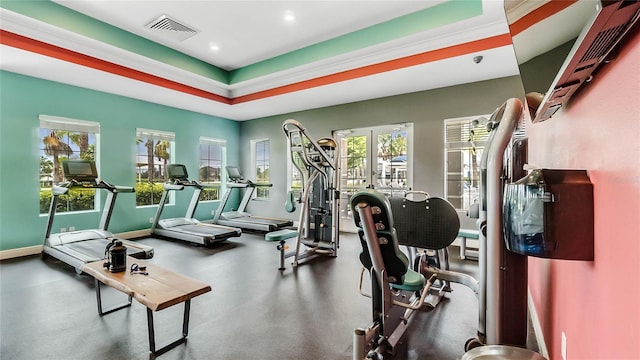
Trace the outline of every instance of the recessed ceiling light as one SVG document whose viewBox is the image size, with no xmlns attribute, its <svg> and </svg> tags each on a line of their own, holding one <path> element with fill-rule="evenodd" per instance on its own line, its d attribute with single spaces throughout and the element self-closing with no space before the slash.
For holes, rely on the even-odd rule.
<svg viewBox="0 0 640 360">
<path fill-rule="evenodd" d="M 295 19 L 295 14 L 291 11 L 289 10 L 285 12 L 283 18 L 286 22 L 294 22 L 296 18 Z"/>
<path fill-rule="evenodd" d="M 209 43 L 209 49 L 212 51 L 216 51 L 220 50 L 219 46 L 217 44 L 213 43 Z"/>
</svg>

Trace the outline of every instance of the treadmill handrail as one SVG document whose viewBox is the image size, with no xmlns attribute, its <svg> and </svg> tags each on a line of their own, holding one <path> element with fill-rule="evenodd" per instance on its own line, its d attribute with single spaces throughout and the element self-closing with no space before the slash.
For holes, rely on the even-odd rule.
<svg viewBox="0 0 640 360">
<path fill-rule="evenodd" d="M 165 183 L 163 186 L 165 191 L 180 191 L 184 189 L 184 185 L 180 184 Z"/>
<path fill-rule="evenodd" d="M 104 189 L 111 192 L 116 192 L 120 193 L 127 192 L 135 192 L 135 188 L 130 186 L 116 185 L 111 184 L 101 179 L 97 179 L 94 181 L 80 181 L 76 179 L 69 179 L 71 180 L 53 186 L 53 188 L 60 188 L 73 189 L 77 188 L 92 189 Z"/>
<path fill-rule="evenodd" d="M 133 187 L 127 186 L 123 186 L 115 185 L 115 190 L 119 193 L 125 193 L 135 192 L 135 188 Z"/>
<path fill-rule="evenodd" d="M 208 189 L 220 187 L 217 185 L 202 183 L 197 180 L 184 180 L 176 179 L 174 183 L 165 183 L 165 189 L 170 190 L 182 190 L 186 187 L 194 187 L 201 190 L 204 189 Z M 175 186 L 175 188 L 171 188 L 171 186 Z M 177 187 L 182 186 L 181 189 Z M 169 188 L 166 186 L 169 185 Z"/>
<path fill-rule="evenodd" d="M 45 242 L 51 237 L 53 224 L 56 212 L 58 197 L 67 193 L 71 190 L 78 188 L 87 189 L 103 189 L 108 191 L 101 213 L 98 230 L 101 231 L 107 231 L 118 193 L 135 193 L 135 188 L 127 186 L 114 185 L 97 178 L 91 181 L 81 181 L 72 178 L 67 181 L 52 186 L 52 197 L 49 209 L 48 216 L 47 225 L 45 233 Z M 97 229 L 88 229 L 92 231 Z"/>
</svg>

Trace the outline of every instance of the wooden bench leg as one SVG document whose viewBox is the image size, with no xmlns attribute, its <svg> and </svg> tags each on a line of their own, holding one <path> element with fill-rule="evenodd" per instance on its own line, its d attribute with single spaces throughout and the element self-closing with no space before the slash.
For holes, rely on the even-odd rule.
<svg viewBox="0 0 640 360">
<path fill-rule="evenodd" d="M 128 303 L 118 306 L 115 307 L 106 311 L 103 311 L 101 297 L 101 283 L 99 280 L 95 279 L 95 285 L 97 302 L 98 312 L 100 316 L 102 316 L 113 312 L 127 307 L 130 307 L 132 303 L 132 296 L 128 296 Z"/>
<path fill-rule="evenodd" d="M 185 301 L 185 305 L 183 317 L 182 337 L 163 347 L 157 350 L 156 351 L 155 344 L 155 338 L 153 318 L 153 311 L 147 307 L 148 330 L 149 336 L 150 353 L 157 356 L 162 354 L 187 341 L 189 323 L 190 303 L 190 299 Z"/>
</svg>

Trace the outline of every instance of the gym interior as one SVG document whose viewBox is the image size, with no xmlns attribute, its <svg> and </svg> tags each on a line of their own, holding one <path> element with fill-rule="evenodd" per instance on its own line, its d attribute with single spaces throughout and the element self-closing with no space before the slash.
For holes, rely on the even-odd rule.
<svg viewBox="0 0 640 360">
<path fill-rule="evenodd" d="M 347 359 L 368 358 L 409 359 L 638 359 L 640 335 L 640 241 L 640 141 L 640 33 L 632 22 L 583 78 L 556 84 L 592 31 L 612 9 L 637 15 L 638 2 L 553 1 L 543 6 L 537 2 L 493 0 L 392 2 L 187 2 L 192 8 L 169 1 L 163 6 L 188 14 L 203 6 L 222 11 L 215 19 L 256 20 L 233 11 L 265 17 L 277 4 L 316 10 L 324 31 L 309 27 L 309 34 L 325 36 L 275 50 L 241 65 L 215 65 L 188 53 L 185 40 L 162 41 L 127 27 L 127 17 L 112 14 L 133 5 L 144 25 L 156 17 L 160 2 L 1 1 L 0 12 L 0 359 Z M 519 59 L 518 46 L 538 42 L 554 19 L 577 6 L 585 18 L 571 40 L 542 55 Z M 372 162 L 356 152 L 356 135 L 378 128 L 409 135 L 401 150 L 380 161 L 375 169 L 352 165 Z M 519 246 L 514 211 L 531 199 L 544 202 L 544 227 L 528 241 L 542 240 L 543 251 Z M 441 213 L 398 217 L 404 207 L 393 205 L 415 191 L 427 198 L 429 211 L 437 212 L 436 200 L 456 215 L 452 222 L 430 221 Z M 453 175 L 454 163 L 446 136 L 448 124 L 472 125 L 461 140 L 474 165 Z M 98 258 L 84 257 L 64 249 L 98 235 Z M 433 232 L 449 234 L 446 243 L 432 250 L 419 241 Z M 237 218 L 284 219 L 282 225 L 249 227 Z M 340 7 L 358 19 L 358 28 L 334 13 Z M 542 184 L 547 188 L 538 197 L 516 197 Z M 521 270 L 511 268 L 510 257 L 516 256 Z M 403 227 L 423 229 L 407 237 Z M 589 192 L 564 196 L 579 186 Z M 87 133 L 88 144 L 72 136 Z M 435 294 L 436 304 L 421 298 Z M 524 161 L 516 146 L 525 146 Z"/>
</svg>

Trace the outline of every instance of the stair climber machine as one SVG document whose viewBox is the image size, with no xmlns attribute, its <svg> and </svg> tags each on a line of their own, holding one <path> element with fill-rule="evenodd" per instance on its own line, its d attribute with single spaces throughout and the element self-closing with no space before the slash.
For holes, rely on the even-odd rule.
<svg viewBox="0 0 640 360">
<path fill-rule="evenodd" d="M 155 216 L 152 223 L 151 232 L 154 235 L 185 241 L 206 246 L 210 246 L 214 243 L 227 240 L 228 238 L 241 236 L 242 232 L 239 228 L 202 223 L 194 217 L 201 193 L 206 186 L 194 180 L 189 181 L 186 166 L 179 164 L 171 164 L 166 166 L 167 176 L 171 182 L 164 184 L 164 191 Z M 185 217 L 181 218 L 160 219 L 169 195 L 171 191 L 181 191 L 190 186 L 194 189 L 190 203 L 187 209 Z"/>
<path fill-rule="evenodd" d="M 245 180 L 236 166 L 226 166 L 229 181 L 227 184 L 227 188 L 220 205 L 213 219 L 213 223 L 223 225 L 236 227 L 247 230 L 260 231 L 266 232 L 275 231 L 293 225 L 292 220 L 277 218 L 255 216 L 245 211 L 248 204 L 252 198 L 256 188 L 261 187 L 271 187 L 273 184 L 258 184 L 249 180 Z M 224 212 L 224 209 L 229 199 L 233 189 L 245 189 L 242 199 L 237 210 Z"/>
<path fill-rule="evenodd" d="M 307 261 L 318 256 L 336 257 L 339 244 L 339 232 L 340 156 L 340 148 L 337 142 L 331 138 L 322 138 L 317 141 L 310 137 L 301 123 L 290 118 L 283 123 L 283 130 L 289 142 L 292 163 L 303 176 L 303 193 L 299 201 L 302 205 L 299 213 L 298 231 L 290 230 L 282 230 L 290 235 L 281 238 L 296 237 L 296 249 L 286 253 L 283 239 L 277 247 L 281 254 L 281 270 L 284 270 L 284 258 L 293 257 L 292 267 L 297 267 L 302 260 Z"/>
<path fill-rule="evenodd" d="M 141 259 L 151 259 L 154 254 L 153 248 L 142 244 L 116 238 L 112 233 L 107 230 L 118 193 L 131 193 L 135 191 L 133 187 L 116 186 L 99 179 L 94 161 L 88 160 L 69 160 L 61 162 L 65 182 L 52 187 L 52 196 L 43 248 L 43 257 L 50 256 L 74 267 L 77 273 L 81 273 L 80 267 L 87 263 L 105 259 L 106 249 L 117 241 L 126 246 L 127 255 Z M 57 233 L 52 233 L 52 229 L 57 206 L 59 201 L 59 197 L 70 192 L 76 189 L 102 189 L 108 191 L 98 228 Z"/>
</svg>

